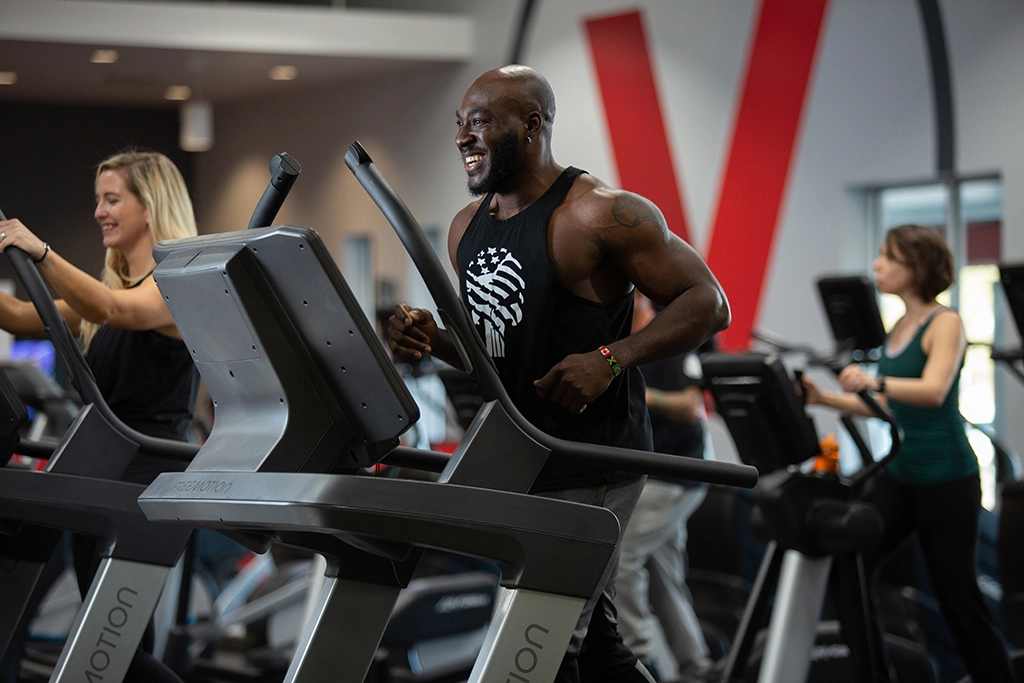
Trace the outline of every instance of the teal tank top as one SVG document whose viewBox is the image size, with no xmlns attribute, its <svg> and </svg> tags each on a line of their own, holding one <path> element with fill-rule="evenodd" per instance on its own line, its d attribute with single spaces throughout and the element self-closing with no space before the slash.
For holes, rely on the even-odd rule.
<svg viewBox="0 0 1024 683">
<path fill-rule="evenodd" d="M 963 419 L 959 411 L 958 402 L 959 371 L 963 365 L 963 358 L 951 387 L 942 405 L 934 408 L 908 405 L 892 399 L 887 402 L 891 411 L 903 430 L 904 438 L 901 450 L 887 466 L 891 476 L 899 483 L 910 485 L 925 485 L 961 479 L 978 474 L 978 462 L 965 434 Z M 920 378 L 927 359 L 921 345 L 923 335 L 937 312 L 946 309 L 938 309 L 921 327 L 904 349 L 890 357 L 887 343 L 883 348 L 879 363 L 879 373 L 887 377 Z"/>
</svg>

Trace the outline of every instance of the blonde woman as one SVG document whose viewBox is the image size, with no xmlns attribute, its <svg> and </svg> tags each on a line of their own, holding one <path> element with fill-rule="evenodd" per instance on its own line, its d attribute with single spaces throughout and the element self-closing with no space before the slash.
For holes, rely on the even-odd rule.
<svg viewBox="0 0 1024 683">
<path fill-rule="evenodd" d="M 191 201 L 179 170 L 165 155 L 146 151 L 130 151 L 110 157 L 98 166 L 95 183 L 96 207 L 94 214 L 107 250 L 104 270 L 99 280 L 71 264 L 17 219 L 0 221 L 0 251 L 14 245 L 27 253 L 61 298 L 55 303 L 73 332 L 83 337 L 88 362 L 104 397 L 117 417 L 136 430 L 153 436 L 184 440 L 195 404 L 199 376 L 152 276 L 155 265 L 151 249 L 159 240 L 192 236 L 197 233 Z M 31 303 L 0 293 L 0 326 L 15 335 L 44 336 L 43 324 Z M 125 681 L 176 682 L 180 679 L 144 650 L 152 650 L 150 628 L 127 673 Z M 137 454 L 122 479 L 147 485 L 162 471 L 184 469 L 186 463 Z M 80 587 L 84 596 L 97 566 L 94 540 L 75 537 L 73 547 Z"/>
<path fill-rule="evenodd" d="M 0 251 L 14 245 L 25 251 L 61 297 L 56 306 L 73 331 L 84 338 L 86 355 L 101 390 L 116 415 L 133 428 L 156 437 L 183 439 L 194 407 L 197 376 L 193 363 L 152 276 L 155 265 L 151 249 L 159 240 L 196 235 L 196 227 L 191 203 L 180 172 L 167 157 L 156 152 L 130 152 L 111 157 L 99 165 L 96 177 L 96 218 L 108 254 L 100 281 L 75 266 L 29 230 L 19 219 L 0 221 Z M 16 335 L 43 336 L 43 326 L 32 304 L 4 294 L 0 298 L 0 326 Z M 139 462 L 124 478 L 141 481 L 160 470 L 159 463 Z"/>
</svg>

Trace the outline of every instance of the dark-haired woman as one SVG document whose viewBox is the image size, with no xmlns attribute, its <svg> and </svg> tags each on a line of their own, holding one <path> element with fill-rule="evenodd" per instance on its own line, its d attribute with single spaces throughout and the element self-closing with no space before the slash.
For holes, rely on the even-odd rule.
<svg viewBox="0 0 1024 683">
<path fill-rule="evenodd" d="M 818 404 L 855 414 L 870 415 L 855 392 L 870 390 L 886 403 L 904 430 L 904 442 L 898 455 L 869 483 L 864 496 L 879 508 L 885 519 L 885 534 L 880 548 L 866 561 L 869 571 L 876 571 L 881 561 L 896 550 L 916 530 L 925 561 L 944 618 L 974 682 L 1012 682 L 1013 678 L 1003 640 L 986 608 L 975 576 L 975 549 L 981 494 L 977 459 L 967 439 L 958 406 L 958 384 L 967 342 L 959 314 L 937 302 L 936 297 L 954 282 L 953 256 L 938 233 L 917 225 L 904 225 L 889 230 L 873 266 L 878 290 L 901 297 L 907 310 L 889 333 L 874 377 L 856 365 L 847 366 L 837 378 L 845 393 L 822 392 L 810 379 L 803 379 L 807 404 Z"/>
</svg>

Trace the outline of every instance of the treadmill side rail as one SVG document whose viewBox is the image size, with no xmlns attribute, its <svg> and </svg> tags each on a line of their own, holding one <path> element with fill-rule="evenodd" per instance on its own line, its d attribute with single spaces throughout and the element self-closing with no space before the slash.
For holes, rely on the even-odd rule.
<svg viewBox="0 0 1024 683">
<path fill-rule="evenodd" d="M 469 679 L 469 683 L 497 681 L 551 681 L 555 678 L 585 603 L 585 599 L 521 590 L 502 590 L 497 609 Z"/>
<path fill-rule="evenodd" d="M 122 681 L 148 625 L 171 567 L 106 558 L 101 562 L 95 578 L 73 625 L 66 644 L 49 683 Z"/>
<path fill-rule="evenodd" d="M 361 683 L 365 678 L 399 595 L 400 588 L 328 577 L 310 619 L 296 647 L 296 652 L 283 683 L 331 683 L 335 681 Z M 352 628 L 353 622 L 358 622 L 358 628 Z"/>
<path fill-rule="evenodd" d="M 832 557 L 812 558 L 789 549 L 784 555 L 777 590 L 774 609 L 770 620 L 758 683 L 783 683 L 806 680 L 810 666 L 812 650 L 814 645 L 819 617 L 822 609 L 832 563 Z"/>
<path fill-rule="evenodd" d="M 0 653 L 6 652 L 12 638 L 17 630 L 26 607 L 31 599 L 32 593 L 44 569 L 46 561 L 34 561 L 20 558 L 2 557 L 0 561 L 0 565 L 4 565 L 0 571 L 0 603 L 3 607 L 0 611 Z"/>
</svg>

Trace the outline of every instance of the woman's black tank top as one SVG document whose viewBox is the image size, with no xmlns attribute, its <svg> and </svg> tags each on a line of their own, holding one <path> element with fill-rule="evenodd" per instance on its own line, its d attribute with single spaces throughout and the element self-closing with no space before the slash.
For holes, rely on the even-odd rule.
<svg viewBox="0 0 1024 683">
<path fill-rule="evenodd" d="M 150 436 L 186 441 L 196 401 L 199 377 L 191 356 L 183 341 L 171 338 L 152 330 L 134 331 L 101 326 L 91 342 L 86 358 L 96 380 L 99 389 L 114 414 L 130 427 Z M 183 470 L 187 463 L 138 454 L 123 479 L 147 484 L 161 471 Z"/>
<path fill-rule="evenodd" d="M 613 380 L 607 391 L 590 404 L 581 415 L 573 415 L 558 405 L 539 398 L 533 383 L 569 354 L 590 352 L 627 336 L 632 329 L 633 293 L 606 305 L 580 298 L 567 290 L 557 278 L 551 266 L 547 246 L 547 228 L 551 214 L 563 200 L 577 177 L 586 171 L 569 167 L 537 201 L 508 220 L 495 220 L 488 212 L 493 195 L 486 196 L 458 245 L 456 257 L 462 298 L 514 404 L 533 425 L 550 435 L 569 440 L 651 450 L 651 429 L 645 405 L 645 386 L 639 370 L 630 367 Z M 616 480 L 632 476 L 551 459 L 534 486 L 534 491 L 575 487 Z"/>
</svg>

